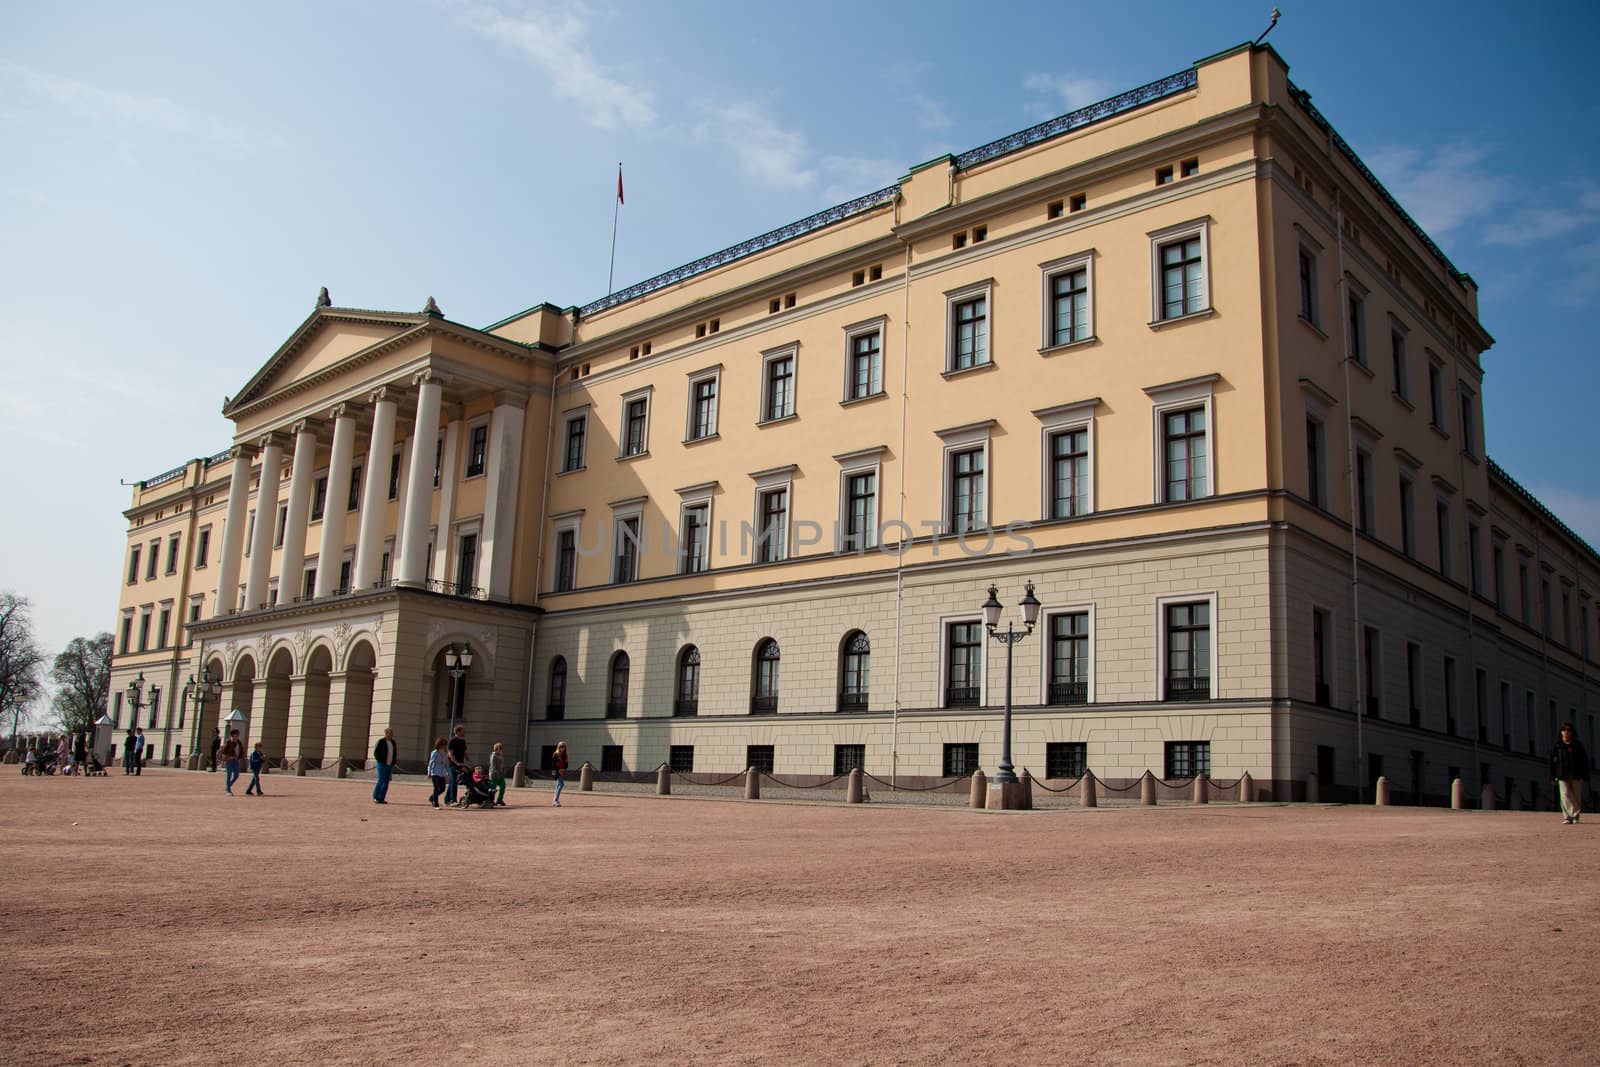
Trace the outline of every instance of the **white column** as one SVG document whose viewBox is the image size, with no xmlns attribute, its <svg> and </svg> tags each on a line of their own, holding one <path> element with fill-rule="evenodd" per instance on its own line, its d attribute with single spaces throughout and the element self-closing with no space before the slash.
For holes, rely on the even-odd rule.
<svg viewBox="0 0 1600 1067">
<path fill-rule="evenodd" d="M 440 464 L 440 499 L 437 531 L 435 537 L 433 575 L 439 581 L 448 580 L 450 540 L 460 441 L 462 433 L 461 413 L 459 407 L 453 405 L 448 415 Z"/>
<path fill-rule="evenodd" d="M 409 468 L 400 538 L 400 556 L 396 569 L 397 584 L 422 585 L 426 575 L 427 527 L 432 501 L 433 452 L 436 446 L 442 395 L 442 381 L 429 370 L 416 375 L 415 381 L 421 387 L 410 448 Z"/>
<path fill-rule="evenodd" d="M 295 435 L 283 553 L 280 557 L 278 599 L 279 604 L 291 603 L 302 595 L 305 547 L 314 470 L 318 440 L 308 421 L 302 420 L 293 427 Z"/>
<path fill-rule="evenodd" d="M 283 442 L 281 436 L 275 433 L 264 436 L 260 441 L 262 458 L 257 496 L 256 516 L 251 547 L 251 555 L 246 586 L 245 611 L 257 610 L 267 599 L 276 520 L 276 515 L 283 460 Z"/>
<path fill-rule="evenodd" d="M 526 398 L 509 392 L 498 393 L 489 431 L 489 451 L 479 573 L 487 577 L 482 583 L 491 599 L 509 599 L 511 565 L 514 554 L 514 539 Z"/>
<path fill-rule="evenodd" d="M 218 584 L 214 604 L 213 617 L 225 616 L 236 610 L 238 595 L 238 583 L 247 514 L 249 476 L 254 450 L 247 446 L 235 446 L 230 453 L 233 465 L 230 478 L 228 503 L 218 555 Z"/>
<path fill-rule="evenodd" d="M 348 406 L 342 404 L 333 408 L 329 414 L 334 420 L 334 433 L 324 510 L 322 534 L 314 593 L 318 599 L 336 592 L 344 547 L 344 535 L 347 522 L 347 496 L 352 463 L 355 432 L 355 419 Z"/>
<path fill-rule="evenodd" d="M 393 452 L 396 402 L 391 389 L 381 386 L 368 396 L 374 407 L 373 426 L 367 456 L 352 589 L 369 589 L 376 586 L 380 575 L 387 493 L 389 459 Z"/>
</svg>

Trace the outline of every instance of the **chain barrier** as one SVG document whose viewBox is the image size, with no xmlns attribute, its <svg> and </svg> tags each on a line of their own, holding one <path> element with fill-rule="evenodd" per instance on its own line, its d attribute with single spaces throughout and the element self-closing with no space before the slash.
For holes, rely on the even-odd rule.
<svg viewBox="0 0 1600 1067">
<path fill-rule="evenodd" d="M 972 776 L 971 774 L 956 776 L 950 779 L 931 786 L 923 786 L 917 787 L 895 784 L 863 771 L 863 779 L 869 779 L 893 791 L 908 792 L 928 792 L 940 789 L 946 789 L 964 780 L 969 780 Z"/>
<path fill-rule="evenodd" d="M 1143 777 L 1142 775 L 1140 778 L 1136 779 L 1129 785 L 1120 787 L 1110 785 L 1105 779 L 1096 778 L 1097 785 L 1101 790 L 1109 792 L 1122 793 L 1129 792 L 1140 787 Z"/>
<path fill-rule="evenodd" d="M 804 790 L 822 788 L 848 776 L 841 774 L 812 785 L 802 785 L 787 783 L 781 780 L 777 776 L 767 772 L 758 772 L 761 778 L 764 778 L 783 788 L 797 789 Z"/>
<path fill-rule="evenodd" d="M 687 785 L 713 787 L 725 785 L 737 779 L 743 778 L 746 772 L 742 770 L 724 778 L 709 782 L 694 781 L 690 776 L 696 772 L 669 772 L 669 776 L 677 778 Z"/>
<path fill-rule="evenodd" d="M 1070 781 L 1067 785 L 1060 788 L 1053 788 L 1044 784 L 1042 779 L 1035 777 L 1031 778 L 1034 786 L 1050 793 L 1064 793 L 1069 791 L 1081 784 L 1087 776 L 1087 772 Z M 1032 775 L 1025 767 L 1023 772 Z"/>
</svg>

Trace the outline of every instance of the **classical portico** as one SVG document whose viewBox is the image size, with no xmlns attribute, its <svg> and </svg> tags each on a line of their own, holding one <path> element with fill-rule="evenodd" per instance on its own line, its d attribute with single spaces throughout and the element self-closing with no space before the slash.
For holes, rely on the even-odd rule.
<svg viewBox="0 0 1600 1067">
<path fill-rule="evenodd" d="M 524 485 L 524 471 L 542 471 L 553 362 L 543 351 L 447 321 L 432 300 L 421 314 L 335 309 L 326 299 L 223 410 L 236 426 L 227 509 L 218 546 L 215 594 L 208 620 L 194 624 L 208 677 L 223 683 L 220 717 L 237 708 L 249 719 L 249 741 L 261 740 L 269 758 L 314 769 L 365 760 L 385 727 L 396 727 L 407 763 L 424 759 L 432 731 L 450 715 L 437 698 L 432 662 L 451 641 L 478 654 L 466 690 L 503 742 L 522 742 L 522 678 L 508 663 L 524 664 L 533 640 L 535 560 L 519 571 L 513 545 L 540 485 Z"/>
</svg>

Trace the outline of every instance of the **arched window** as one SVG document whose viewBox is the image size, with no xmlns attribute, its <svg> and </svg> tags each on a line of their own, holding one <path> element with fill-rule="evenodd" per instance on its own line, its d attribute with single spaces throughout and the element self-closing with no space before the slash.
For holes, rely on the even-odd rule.
<svg viewBox="0 0 1600 1067">
<path fill-rule="evenodd" d="M 752 690 L 751 714 L 775 713 L 778 709 L 780 647 L 775 640 L 768 638 L 762 640 L 756 647 L 754 661 L 754 674 Z"/>
<path fill-rule="evenodd" d="M 551 665 L 546 716 L 548 720 L 564 720 L 567 673 L 566 661 L 563 656 L 556 656 Z"/>
<path fill-rule="evenodd" d="M 687 645 L 680 652 L 677 663 L 674 711 L 674 716 L 695 716 L 698 711 L 698 694 L 700 679 L 700 654 L 696 645 Z"/>
<path fill-rule="evenodd" d="M 612 658 L 610 666 L 608 694 L 605 718 L 627 718 L 628 695 L 630 666 L 628 654 L 624 651 L 618 651 Z"/>
<path fill-rule="evenodd" d="M 847 633 L 841 645 L 841 661 L 838 711 L 867 711 L 870 676 L 870 643 L 866 634 L 858 630 Z"/>
</svg>

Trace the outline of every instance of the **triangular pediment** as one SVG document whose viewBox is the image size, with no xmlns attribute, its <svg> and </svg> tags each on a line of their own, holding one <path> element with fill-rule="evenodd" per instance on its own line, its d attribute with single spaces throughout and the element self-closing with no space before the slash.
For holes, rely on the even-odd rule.
<svg viewBox="0 0 1600 1067">
<path fill-rule="evenodd" d="M 248 405 L 324 373 L 359 354 L 387 344 L 436 320 L 427 315 L 328 307 L 318 307 L 290 336 L 261 368 L 225 406 L 223 414 L 229 418 Z"/>
</svg>

